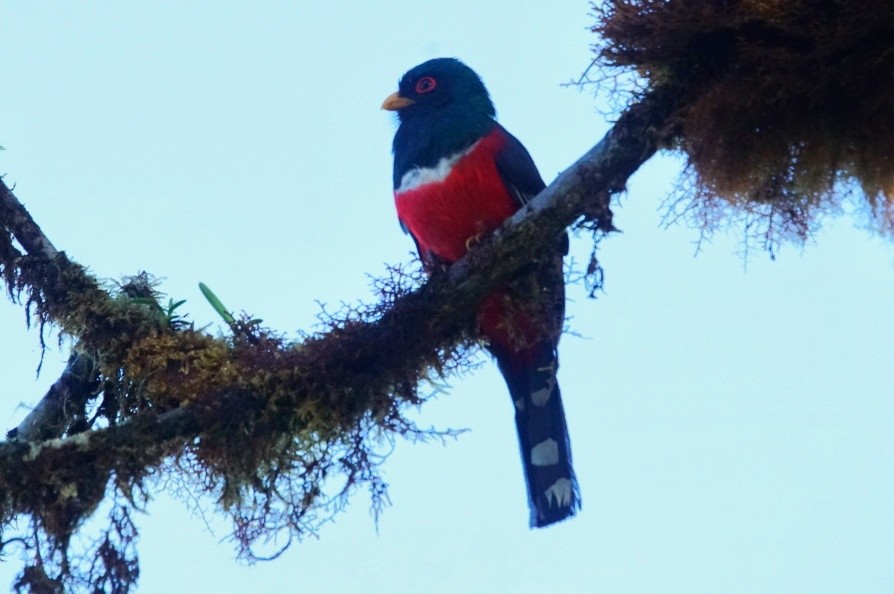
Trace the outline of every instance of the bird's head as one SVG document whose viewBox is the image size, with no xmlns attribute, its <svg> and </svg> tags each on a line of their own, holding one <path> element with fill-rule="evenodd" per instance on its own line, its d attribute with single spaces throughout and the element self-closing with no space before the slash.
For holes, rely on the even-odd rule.
<svg viewBox="0 0 894 594">
<path fill-rule="evenodd" d="M 491 118 L 495 116 L 495 110 L 486 88 L 478 75 L 470 68 L 455 58 L 437 58 L 425 62 L 413 68 L 404 74 L 399 83 L 398 91 L 388 96 L 382 105 L 385 110 L 396 111 L 401 121 L 420 115 L 447 111 Z"/>
</svg>

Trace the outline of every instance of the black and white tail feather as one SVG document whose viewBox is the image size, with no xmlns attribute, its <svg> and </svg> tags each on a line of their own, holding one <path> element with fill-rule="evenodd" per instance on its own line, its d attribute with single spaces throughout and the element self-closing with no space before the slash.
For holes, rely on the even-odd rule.
<svg viewBox="0 0 894 594">
<path fill-rule="evenodd" d="M 497 355 L 497 361 L 507 383 L 513 403 L 520 450 L 526 480 L 530 512 L 530 526 L 543 527 L 573 516 L 580 507 L 580 495 L 576 478 L 572 466 L 570 443 L 559 386 L 556 377 L 558 362 L 555 349 L 551 344 L 541 343 L 535 346 L 535 366 L 519 369 L 510 358 Z"/>
<path fill-rule="evenodd" d="M 556 252 L 535 263 L 537 271 L 528 277 L 528 281 L 515 296 L 524 295 L 522 302 L 532 304 L 539 313 L 534 315 L 547 327 L 541 328 L 540 339 L 534 344 L 521 346 L 516 350 L 489 346 L 509 389 L 515 413 L 515 420 L 529 503 L 531 527 L 544 527 L 571 517 L 580 509 L 581 501 L 577 480 L 573 469 L 570 441 L 557 375 L 559 365 L 557 346 L 564 322 L 564 285 L 562 281 L 562 256 L 567 248 L 567 237 L 563 236 L 558 243 Z"/>
</svg>

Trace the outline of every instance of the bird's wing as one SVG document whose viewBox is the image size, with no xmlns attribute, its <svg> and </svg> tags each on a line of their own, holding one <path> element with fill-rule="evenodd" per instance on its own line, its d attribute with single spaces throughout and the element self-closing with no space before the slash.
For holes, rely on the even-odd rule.
<svg viewBox="0 0 894 594">
<path fill-rule="evenodd" d="M 522 143 L 501 126 L 497 125 L 499 132 L 507 139 L 503 147 L 495 156 L 495 160 L 498 171 L 506 186 L 521 207 L 527 203 L 543 190 L 546 186 L 532 158 Z M 557 244 L 559 251 L 563 254 L 568 254 L 568 240 L 567 233 L 563 233 Z"/>
<path fill-rule="evenodd" d="M 496 165 L 501 177 L 513 196 L 518 202 L 520 206 L 525 204 L 546 187 L 532 158 L 522 143 L 498 124 L 499 133 L 505 137 L 506 141 L 501 150 L 495 155 Z"/>
</svg>

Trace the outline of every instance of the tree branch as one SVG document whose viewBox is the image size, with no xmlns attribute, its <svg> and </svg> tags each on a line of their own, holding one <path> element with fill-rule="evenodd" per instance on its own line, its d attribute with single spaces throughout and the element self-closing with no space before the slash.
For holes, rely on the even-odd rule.
<svg viewBox="0 0 894 594">
<path fill-rule="evenodd" d="M 242 365 L 239 372 L 253 376 L 240 385 L 195 383 L 203 361 L 197 358 L 177 367 L 176 391 L 166 406 L 156 405 L 116 426 L 78 434 L 65 439 L 29 444 L 7 442 L 0 445 L 0 518 L 27 512 L 62 526 L 48 526 L 50 532 L 65 533 L 97 504 L 111 475 L 121 484 L 134 476 L 142 476 L 216 425 L 215 410 L 235 409 L 241 417 L 260 417 L 265 407 L 273 409 L 273 418 L 292 419 L 292 415 L 327 414 L 331 410 L 348 411 L 337 423 L 355 423 L 367 416 L 383 416 L 395 402 L 383 402 L 380 394 L 389 394 L 389 399 L 413 398 L 420 373 L 446 349 L 453 348 L 471 326 L 477 306 L 488 293 L 509 280 L 564 229 L 582 217 L 603 229 L 611 229 L 610 195 L 623 189 L 629 176 L 665 143 L 674 106 L 669 95 L 651 94 L 629 108 L 603 139 L 505 224 L 442 275 L 435 276 L 421 288 L 399 298 L 376 322 L 347 321 L 326 334 L 309 338 L 296 348 L 277 351 L 266 358 L 246 358 L 244 353 L 260 353 L 265 345 L 241 345 L 243 350 L 212 361 L 216 380 L 225 375 L 222 368 Z M 152 320 L 145 308 L 132 308 L 129 324 L 111 323 L 93 310 L 86 318 L 76 304 L 83 299 L 68 288 L 61 299 L 57 286 L 39 288 L 53 297 L 53 305 L 45 310 L 92 348 L 114 351 L 126 373 L 140 373 L 138 363 L 165 348 L 164 357 L 186 345 L 196 350 L 219 347 L 213 339 L 194 333 L 182 344 L 176 332 L 160 347 L 158 333 L 145 330 Z M 63 254 L 56 251 L 4 185 L 1 220 L 26 250 L 41 253 L 58 272 L 70 264 Z M 58 492 L 60 479 L 74 485 L 80 503 L 68 513 L 60 513 L 60 506 L 74 505 Z M 110 345 L 102 342 L 111 334 L 92 332 L 89 323 L 120 328 L 127 338 Z M 111 298 L 93 282 L 81 282 L 90 294 L 107 301 Z M 272 376 L 262 360 L 287 372 Z M 244 385 L 264 387 L 247 399 Z M 305 412 L 309 398 L 318 406 L 313 414 Z M 115 454 L 125 450 L 130 456 L 125 463 Z M 190 389 L 203 394 L 191 400 Z M 352 353 L 350 362 L 343 361 L 343 353 Z M 165 375 L 164 366 L 154 375 Z"/>
<path fill-rule="evenodd" d="M 0 211 L 3 223 L 12 233 L 15 238 L 28 254 L 41 255 L 48 259 L 55 259 L 58 254 L 58 251 L 36 223 L 30 214 L 16 198 L 4 182 L 0 178 Z"/>
<path fill-rule="evenodd" d="M 7 438 L 25 441 L 39 441 L 59 437 L 70 431 L 75 423 L 85 424 L 84 412 L 87 401 L 98 392 L 100 385 L 95 362 L 85 355 L 73 351 L 70 356 L 65 369 L 58 380 L 53 384 L 42 399 L 19 425 L 7 433 Z"/>
</svg>

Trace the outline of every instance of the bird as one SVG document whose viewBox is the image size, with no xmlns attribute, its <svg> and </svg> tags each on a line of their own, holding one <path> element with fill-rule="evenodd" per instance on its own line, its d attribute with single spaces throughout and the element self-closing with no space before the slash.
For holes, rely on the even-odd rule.
<svg viewBox="0 0 894 594">
<path fill-rule="evenodd" d="M 434 58 L 412 68 L 399 79 L 398 90 L 383 100 L 382 109 L 396 112 L 398 123 L 392 146 L 394 199 L 400 227 L 413 238 L 424 269 L 431 273 L 459 260 L 483 238 L 545 188 L 545 183 L 525 146 L 498 123 L 490 95 L 478 74 L 456 58 Z M 476 316 L 476 324 L 506 383 L 511 397 L 526 484 L 531 528 L 542 528 L 574 516 L 580 508 L 580 492 L 572 464 L 570 441 L 557 377 L 558 363 L 557 346 L 564 322 L 564 291 L 563 258 L 569 247 L 565 232 L 518 276 L 485 298 Z"/>
</svg>

